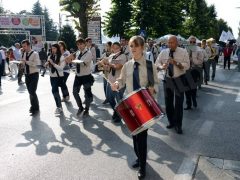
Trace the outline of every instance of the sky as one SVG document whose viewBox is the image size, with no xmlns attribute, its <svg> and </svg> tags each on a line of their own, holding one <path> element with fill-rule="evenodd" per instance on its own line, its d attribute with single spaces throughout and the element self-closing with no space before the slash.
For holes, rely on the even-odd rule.
<svg viewBox="0 0 240 180">
<path fill-rule="evenodd" d="M 221 18 L 228 22 L 228 24 L 233 30 L 234 37 L 237 38 L 239 24 L 240 18 L 240 8 L 238 9 L 235 7 L 240 7 L 240 0 L 228 0 L 227 2 L 223 0 L 206 0 L 208 4 L 208 5 L 213 4 L 215 5 L 218 18 Z M 1 1 L 4 8 L 16 13 L 22 10 L 26 9 L 27 11 L 31 11 L 32 7 L 32 5 L 37 1 L 35 0 L 0 0 Z M 59 13 L 61 13 L 62 18 L 63 22 L 65 21 L 67 12 L 62 12 L 60 11 L 59 0 L 40 0 L 40 4 L 41 3 L 43 7 L 45 6 L 49 9 L 50 15 L 54 22 L 59 22 Z M 101 14 L 103 16 L 105 12 L 109 10 L 111 6 L 111 0 L 100 0 Z"/>
</svg>

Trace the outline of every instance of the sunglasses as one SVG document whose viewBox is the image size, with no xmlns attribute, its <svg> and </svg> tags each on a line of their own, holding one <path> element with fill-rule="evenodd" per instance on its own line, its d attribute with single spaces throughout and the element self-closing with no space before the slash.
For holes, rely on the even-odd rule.
<svg viewBox="0 0 240 180">
<path fill-rule="evenodd" d="M 195 44 L 197 42 L 195 41 L 190 41 L 190 44 Z"/>
</svg>

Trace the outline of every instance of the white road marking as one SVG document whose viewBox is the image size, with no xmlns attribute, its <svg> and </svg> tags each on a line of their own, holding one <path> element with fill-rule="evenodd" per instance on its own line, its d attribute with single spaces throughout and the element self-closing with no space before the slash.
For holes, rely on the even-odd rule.
<svg viewBox="0 0 240 180">
<path fill-rule="evenodd" d="M 15 98 L 8 99 L 1 101 L 0 102 L 0 106 L 4 106 L 9 104 L 18 102 L 24 100 L 29 100 L 29 95 L 25 93 L 23 94 L 19 94 L 19 96 L 17 97 L 13 97 Z M 42 92 L 43 93 L 39 92 L 41 93 L 37 93 L 38 97 L 41 95 L 45 94 L 49 94 L 45 92 L 44 93 Z"/>
<path fill-rule="evenodd" d="M 210 133 L 214 123 L 213 121 L 205 121 L 202 125 L 198 133 L 200 135 L 205 135 L 206 136 L 210 134 L 208 133 Z"/>
<path fill-rule="evenodd" d="M 195 158 L 184 158 L 182 163 L 179 169 L 178 170 L 178 171 L 174 177 L 174 180 L 192 180 L 193 175 L 197 162 L 197 157 L 193 157 Z"/>
<path fill-rule="evenodd" d="M 235 102 L 240 102 L 240 90 L 236 98 Z"/>
<path fill-rule="evenodd" d="M 217 105 L 214 105 L 214 109 L 219 110 L 220 108 L 221 110 L 224 103 L 224 101 L 219 101 L 215 104 Z"/>
</svg>

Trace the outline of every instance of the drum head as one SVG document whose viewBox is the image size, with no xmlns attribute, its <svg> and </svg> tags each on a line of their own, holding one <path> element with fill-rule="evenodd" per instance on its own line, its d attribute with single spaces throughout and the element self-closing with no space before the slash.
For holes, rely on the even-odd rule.
<svg viewBox="0 0 240 180">
<path fill-rule="evenodd" d="M 145 130 L 150 128 L 152 126 L 165 115 L 163 114 L 159 115 L 161 116 L 157 116 L 153 118 L 145 123 L 140 127 L 136 129 L 136 130 L 131 133 L 131 135 L 136 135 L 141 132 Z"/>
</svg>

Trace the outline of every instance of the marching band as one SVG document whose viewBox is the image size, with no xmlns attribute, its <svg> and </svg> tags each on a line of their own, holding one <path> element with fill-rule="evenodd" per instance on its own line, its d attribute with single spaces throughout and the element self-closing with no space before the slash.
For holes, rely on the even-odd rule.
<svg viewBox="0 0 240 180">
<path fill-rule="evenodd" d="M 105 98 L 103 104 L 109 103 L 113 111 L 112 119 L 114 123 L 120 123 L 123 119 L 131 132 L 133 140 L 133 147 L 136 155 L 136 160 L 132 163 L 132 168 L 139 168 L 138 177 L 140 180 L 146 176 L 147 151 L 147 136 L 148 128 L 152 126 L 164 113 L 161 107 L 156 100 L 159 89 L 159 84 L 158 71 L 164 72 L 163 87 L 164 87 L 165 107 L 166 115 L 169 122 L 167 126 L 168 130 L 174 128 L 178 134 L 182 134 L 183 110 L 190 110 L 192 107 L 197 108 L 197 90 L 204 81 L 207 86 L 210 76 L 210 65 L 214 69 L 211 76 L 214 81 L 216 70 L 216 57 L 218 53 L 213 41 L 207 40 L 203 40 L 199 47 L 194 36 L 189 37 L 189 45 L 185 48 L 179 47 L 177 36 L 169 36 L 167 47 L 160 50 L 153 44 L 153 40 L 149 39 L 146 45 L 144 38 L 140 36 L 134 36 L 128 41 L 123 37 L 120 42 L 108 42 L 101 58 L 96 58 L 96 51 L 91 45 L 92 41 L 90 38 L 84 39 L 77 39 L 76 44 L 78 48 L 76 52 L 71 54 L 67 49 L 66 44 L 62 41 L 51 45 L 51 50 L 44 64 L 44 69 L 49 69 L 50 83 L 52 88 L 52 92 L 56 105 L 55 115 L 61 115 L 63 111 L 62 106 L 62 102 L 68 102 L 70 98 L 69 92 L 66 83 L 72 68 L 70 67 L 75 66 L 75 77 L 73 85 L 73 96 L 77 104 L 78 108 L 77 116 L 83 115 L 83 117 L 89 116 L 89 112 L 93 98 L 92 87 L 94 83 L 93 70 L 93 64 L 95 64 L 103 79 Z M 18 84 L 23 86 L 22 77 L 24 71 L 26 86 L 29 94 L 31 107 L 29 111 L 34 117 L 40 110 L 38 97 L 36 93 L 39 79 L 39 65 L 41 65 L 40 59 L 38 53 L 32 50 L 29 40 L 25 40 L 20 44 L 15 44 L 17 49 L 14 56 L 13 49 L 9 49 L 8 55 L 10 76 L 18 75 Z M 0 73 L 3 73 L 3 57 L 1 51 L 0 56 Z M 85 102 L 83 102 L 79 94 L 81 87 L 83 87 Z M 146 58 L 147 51 L 152 54 L 152 61 Z M 186 98 L 186 108 L 183 107 L 184 99 L 184 93 Z M 59 93 L 60 86 L 62 93 L 62 100 Z M 227 54 L 230 49 L 226 49 Z"/>
</svg>

